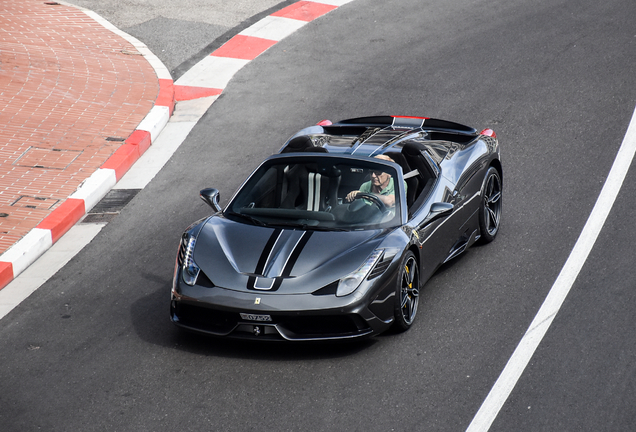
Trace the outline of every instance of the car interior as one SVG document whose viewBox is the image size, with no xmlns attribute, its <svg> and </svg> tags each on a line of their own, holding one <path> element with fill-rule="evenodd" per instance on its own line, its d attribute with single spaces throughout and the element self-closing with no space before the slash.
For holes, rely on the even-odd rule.
<svg viewBox="0 0 636 432">
<path fill-rule="evenodd" d="M 371 167 L 341 160 L 336 163 L 322 159 L 322 161 L 304 161 L 292 164 L 288 163 L 273 164 L 261 175 L 251 179 L 238 194 L 230 211 L 262 219 L 267 224 L 278 218 L 294 220 L 307 225 L 339 225 L 375 224 L 387 222 L 394 219 L 397 212 L 396 208 L 386 208 L 383 203 L 372 196 L 355 200 L 349 204 L 345 198 L 349 192 L 359 189 L 362 184 L 370 180 Z M 432 187 L 436 178 L 430 163 L 426 158 L 424 145 L 416 142 L 406 142 L 400 151 L 389 151 L 384 153 L 401 166 L 407 186 L 406 191 L 407 206 L 410 213 L 422 204 Z M 294 152 L 327 152 L 326 148 L 313 146 L 309 137 L 299 137 L 292 140 Z M 386 171 L 396 179 L 398 173 Z"/>
</svg>

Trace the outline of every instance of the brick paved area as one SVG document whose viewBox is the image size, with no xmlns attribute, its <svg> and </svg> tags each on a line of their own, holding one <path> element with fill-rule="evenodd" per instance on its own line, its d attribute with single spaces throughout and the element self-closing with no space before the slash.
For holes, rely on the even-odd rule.
<svg viewBox="0 0 636 432">
<path fill-rule="evenodd" d="M 25 235 L 55 209 L 113 154 L 152 108 L 159 92 L 159 84 L 154 70 L 130 43 L 106 29 L 79 10 L 49 1 L 19 0 L 1 0 L 0 5 L 0 255 Z"/>
</svg>

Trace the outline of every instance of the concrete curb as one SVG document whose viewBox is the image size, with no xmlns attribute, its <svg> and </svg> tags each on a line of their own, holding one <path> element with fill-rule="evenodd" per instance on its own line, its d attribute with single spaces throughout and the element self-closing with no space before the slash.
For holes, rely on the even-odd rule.
<svg viewBox="0 0 636 432">
<path fill-rule="evenodd" d="M 120 148 L 61 205 L 17 243 L 0 256 L 0 289 L 6 286 L 50 248 L 108 193 L 141 156 L 148 150 L 168 123 L 177 103 L 220 95 L 234 75 L 244 66 L 281 40 L 315 19 L 353 0 L 301 0 L 275 12 L 242 31 L 195 65 L 174 83 L 166 67 L 143 43 L 118 29 L 93 11 L 78 8 L 108 29 L 130 42 L 154 68 L 160 85 L 160 91 L 153 108 Z M 206 111 L 194 110 L 185 127 L 192 128 Z M 205 110 L 215 101 L 215 97 L 205 106 Z M 179 144 L 171 146 L 175 152 Z"/>
</svg>

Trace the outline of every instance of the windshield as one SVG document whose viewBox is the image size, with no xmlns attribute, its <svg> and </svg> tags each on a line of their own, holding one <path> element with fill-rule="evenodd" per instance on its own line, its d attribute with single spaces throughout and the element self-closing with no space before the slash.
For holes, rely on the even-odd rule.
<svg viewBox="0 0 636 432">
<path fill-rule="evenodd" d="M 341 230 L 386 228 L 399 225 L 401 195 L 406 184 L 398 185 L 396 170 L 391 166 L 377 163 L 373 158 L 368 161 L 322 157 L 272 159 L 265 162 L 244 185 L 224 212 L 227 217 L 258 225 L 291 226 L 307 229 Z"/>
</svg>

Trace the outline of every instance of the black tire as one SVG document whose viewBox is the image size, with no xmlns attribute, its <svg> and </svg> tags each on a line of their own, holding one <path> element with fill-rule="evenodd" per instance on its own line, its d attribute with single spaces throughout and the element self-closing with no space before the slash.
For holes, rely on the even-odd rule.
<svg viewBox="0 0 636 432">
<path fill-rule="evenodd" d="M 408 330 L 415 319 L 419 302 L 419 291 L 420 287 L 419 272 L 419 267 L 416 258 L 412 251 L 408 251 L 404 256 L 400 264 L 396 286 L 396 297 L 394 313 L 395 318 L 394 323 L 394 329 L 400 332 Z"/>
<path fill-rule="evenodd" d="M 479 214 L 480 243 L 488 243 L 493 241 L 499 231 L 501 221 L 502 205 L 502 184 L 500 174 L 496 168 L 490 167 L 486 174 L 484 181 Z"/>
</svg>

